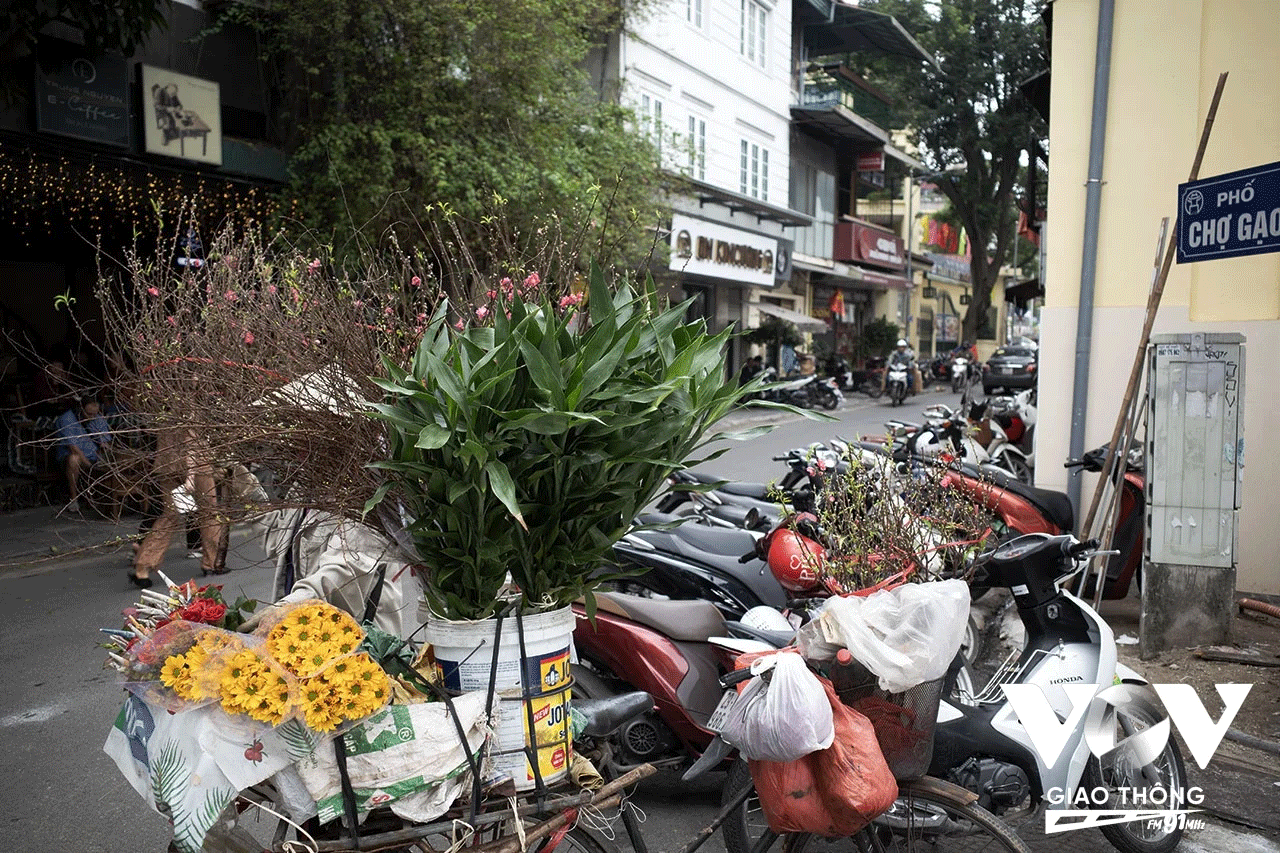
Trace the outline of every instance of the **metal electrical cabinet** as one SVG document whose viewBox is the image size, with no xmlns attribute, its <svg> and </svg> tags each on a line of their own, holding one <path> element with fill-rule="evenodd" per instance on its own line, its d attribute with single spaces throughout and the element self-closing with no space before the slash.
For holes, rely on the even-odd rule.
<svg viewBox="0 0 1280 853">
<path fill-rule="evenodd" d="M 1148 509 L 1143 596 L 1143 654 L 1152 653 L 1170 645 L 1226 641 L 1229 631 L 1234 592 L 1239 499 L 1243 464 L 1244 337 L 1238 333 L 1153 335 L 1148 351 L 1149 389 L 1146 467 L 1147 505 Z"/>
</svg>

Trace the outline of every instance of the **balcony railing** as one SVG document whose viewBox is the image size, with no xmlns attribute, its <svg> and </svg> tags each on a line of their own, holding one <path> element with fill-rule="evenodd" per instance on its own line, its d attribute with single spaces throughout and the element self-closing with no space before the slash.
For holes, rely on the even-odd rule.
<svg viewBox="0 0 1280 853">
<path fill-rule="evenodd" d="M 896 126 L 895 117 L 888 103 L 848 81 L 843 80 L 825 71 L 815 70 L 806 74 L 804 89 L 801 98 L 801 107 L 831 107 L 842 106 L 854 113 L 871 121 L 883 129 L 891 129 Z"/>
</svg>

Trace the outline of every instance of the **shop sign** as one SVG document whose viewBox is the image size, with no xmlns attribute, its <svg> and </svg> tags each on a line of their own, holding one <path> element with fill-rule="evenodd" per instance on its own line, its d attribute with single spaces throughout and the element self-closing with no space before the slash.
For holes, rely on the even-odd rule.
<svg viewBox="0 0 1280 853">
<path fill-rule="evenodd" d="M 883 172 L 885 167 L 885 156 L 883 150 L 867 152 L 861 152 L 856 155 L 855 162 L 855 169 L 859 172 Z"/>
<path fill-rule="evenodd" d="M 835 234 L 835 259 L 868 264 L 891 269 L 903 269 L 905 265 L 904 245 L 902 239 L 891 233 L 859 223 L 858 222 L 837 222 Z"/>
<path fill-rule="evenodd" d="M 866 285 L 873 286 L 879 288 L 905 290 L 909 289 L 909 283 L 906 278 L 884 275 L 863 271 L 862 276 L 862 282 Z"/>
<path fill-rule="evenodd" d="M 55 39 L 41 39 L 38 45 L 35 75 L 35 96 L 37 129 L 42 132 L 57 134 L 106 145 L 127 148 L 130 144 L 130 108 L 128 66 L 123 58 L 109 55 L 91 56 L 81 46 Z"/>
<path fill-rule="evenodd" d="M 933 265 L 930 271 L 930 275 L 960 282 L 968 282 L 971 276 L 970 263 L 966 257 L 958 255 L 927 253 L 926 255 L 931 261 Z"/>
<path fill-rule="evenodd" d="M 679 214 L 672 214 L 670 270 L 769 287 L 774 286 L 777 275 L 778 239 Z"/>
<path fill-rule="evenodd" d="M 142 104 L 145 150 L 151 153 L 218 165 L 222 164 L 222 140 L 220 118 L 220 89 L 218 83 L 177 73 L 170 70 L 142 65 Z"/>
</svg>

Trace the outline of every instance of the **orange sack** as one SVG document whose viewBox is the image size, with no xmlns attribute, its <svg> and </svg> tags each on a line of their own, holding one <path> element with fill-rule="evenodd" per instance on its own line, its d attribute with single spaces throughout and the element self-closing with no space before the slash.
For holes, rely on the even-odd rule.
<svg viewBox="0 0 1280 853">
<path fill-rule="evenodd" d="M 891 806 L 898 794 L 896 781 L 883 756 L 872 724 L 864 715 L 841 703 L 829 680 L 819 677 L 833 711 L 835 736 L 832 746 L 790 762 L 750 761 L 749 767 L 760 802 L 771 829 L 776 832 L 805 832 L 830 837 L 849 836 L 859 831 Z"/>
</svg>

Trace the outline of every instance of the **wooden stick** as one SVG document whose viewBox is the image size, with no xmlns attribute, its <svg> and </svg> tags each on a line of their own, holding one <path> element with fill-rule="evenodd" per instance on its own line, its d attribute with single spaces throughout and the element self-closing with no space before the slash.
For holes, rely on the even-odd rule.
<svg viewBox="0 0 1280 853">
<path fill-rule="evenodd" d="M 603 809 L 616 805 L 623 795 L 623 789 L 656 772 L 655 767 L 646 763 L 609 783 L 596 792 L 587 792 L 551 801 L 548 806 L 560 812 L 526 831 L 525 840 L 540 838 L 563 825 L 567 819 L 564 811 L 588 804 Z M 365 851 L 374 851 L 393 846 L 400 846 L 435 834 L 446 834 L 452 830 L 453 821 L 438 821 L 430 824 L 362 836 L 361 845 Z M 474 853 L 493 853 L 509 843 L 510 849 L 519 850 L 519 840 L 512 834 L 475 847 L 463 848 Z M 356 849 L 350 837 L 334 840 L 319 841 L 316 848 L 321 851 L 351 851 Z M 476 821 L 477 827 L 510 819 L 512 815 L 510 808 L 496 812 L 481 814 Z M 532 815 L 540 810 L 532 803 L 516 807 L 515 814 L 522 816 Z"/>
<path fill-rule="evenodd" d="M 1146 349 L 1164 290 L 1170 268 L 1176 255 L 1177 238 L 1168 243 L 1164 259 L 1148 300 L 1146 316 L 1125 393 L 1109 444 L 1106 458 L 1102 467 L 1103 475 L 1094 491 L 1090 506 L 1081 530 L 1087 530 L 1093 519 L 1116 454 L 1120 434 L 1124 426 L 1146 356 Z M 1193 181 L 1197 179 L 1228 74 L 1224 71 L 1219 77 L 1203 127 L 1201 136 L 1188 181 Z"/>
</svg>

